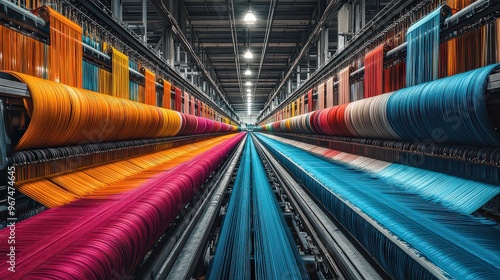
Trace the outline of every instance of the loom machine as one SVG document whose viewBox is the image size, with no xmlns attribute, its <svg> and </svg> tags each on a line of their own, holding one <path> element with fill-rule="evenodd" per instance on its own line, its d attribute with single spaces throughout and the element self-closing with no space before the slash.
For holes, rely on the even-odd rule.
<svg viewBox="0 0 500 280">
<path fill-rule="evenodd" d="M 370 93 L 365 99 L 335 106 L 319 92 L 302 97 L 302 107 L 316 104 L 321 100 L 328 107 L 290 118 L 281 118 L 254 128 L 258 133 L 235 133 L 239 128 L 227 124 L 79 89 L 13 72 L 0 72 L 0 163 L 3 189 L 9 190 L 9 166 L 16 169 L 16 223 L 24 222 L 17 232 L 18 237 L 16 279 L 53 277 L 60 278 L 113 279 L 132 276 L 147 279 L 183 279 L 205 276 L 210 279 L 284 278 L 289 279 L 440 279 L 461 278 L 486 279 L 498 272 L 498 264 L 480 273 L 488 265 L 473 257 L 472 268 L 463 269 L 432 255 L 435 251 L 460 259 L 460 253 L 469 254 L 474 245 L 470 240 L 457 239 L 465 249 L 450 250 L 445 246 L 434 248 L 424 239 L 438 232 L 440 213 L 455 221 L 448 233 L 454 239 L 453 231 L 468 232 L 459 226 L 474 228 L 469 233 L 483 244 L 497 238 L 500 204 L 497 187 L 500 180 L 500 160 L 498 128 L 500 124 L 500 66 L 492 65 L 461 75 L 420 83 L 388 94 Z M 499 1 L 477 1 L 452 16 L 448 7 L 439 8 L 438 40 L 449 40 L 479 21 L 483 24 L 498 17 Z M 44 42 L 50 42 L 50 10 L 41 8 L 36 16 L 7 1 L 0 1 L 0 14 L 2 22 Z M 433 98 L 456 92 L 456 112 L 468 112 L 451 116 L 463 121 L 464 130 L 441 125 L 446 139 L 436 138 L 436 107 L 421 107 L 422 118 L 409 114 L 419 103 L 406 103 L 406 96 L 429 92 L 427 104 L 433 104 Z M 419 176 L 438 179 L 461 188 L 441 201 L 444 206 L 420 210 L 418 204 L 427 205 L 423 197 L 440 200 L 444 194 L 422 183 L 421 197 L 409 195 L 383 184 L 407 185 Z M 179 87 L 171 87 L 146 70 L 127 66 L 126 75 L 138 85 L 152 84 L 159 105 L 166 95 L 179 101 Z M 113 68 L 113 56 L 119 55 L 113 47 L 101 52 L 91 43 L 82 42 L 83 60 L 108 70 Z M 374 65 L 387 68 L 406 59 L 407 43 L 393 48 L 384 43 L 376 55 L 382 55 Z M 348 66 L 341 73 L 348 81 L 329 81 L 336 92 L 370 74 L 370 68 L 368 64 L 356 70 Z M 0 218 L 3 228 L 9 225 L 8 197 L 3 197 Z M 443 90 L 443 84 L 459 84 L 464 78 L 473 81 L 466 90 L 459 87 Z M 472 184 L 476 189 L 477 202 L 467 203 L 467 187 Z M 426 231 L 415 237 L 401 228 L 424 229 L 428 226 L 436 231 Z M 85 120 L 64 122 L 70 111 Z M 392 205 L 391 197 L 410 197 L 402 203 Z M 13 277 L 2 264 L 0 278 Z M 475 95 L 464 100 L 476 103 L 461 102 L 460 93 Z M 79 104 L 70 110 L 53 104 Z M 421 224 L 409 219 L 404 214 L 421 219 Z M 481 224 L 471 216 L 488 218 Z M 473 116 L 466 106 L 472 106 L 478 114 Z M 437 239 L 439 244 L 451 243 L 449 239 Z M 144 103 L 155 102 L 154 98 L 146 96 Z M 359 205 L 378 206 L 361 210 Z M 240 240 L 253 240 L 254 247 Z M 178 112 L 182 101 L 173 105 Z M 2 256 L 10 253 L 1 247 Z M 325 74 L 332 69 L 318 69 Z M 7 238 L 5 229 L 0 237 Z"/>
<path fill-rule="evenodd" d="M 2 235 L 15 233 L 15 247 L 2 246 L 1 250 L 11 263 L 2 265 L 1 279 L 23 279 L 35 277 L 70 277 L 94 279 L 106 279 L 126 277 L 140 266 L 148 266 L 157 271 L 167 258 L 152 247 L 168 248 L 179 243 L 178 234 L 192 231 L 192 225 L 207 206 L 211 196 L 219 186 L 224 186 L 222 175 L 227 171 L 229 160 L 242 137 L 237 126 L 216 120 L 215 103 L 202 94 L 197 104 L 181 92 L 184 81 L 178 71 L 166 76 L 171 82 L 158 78 L 149 70 L 114 64 L 122 53 L 108 46 L 101 52 L 93 41 L 88 44 L 69 40 L 65 48 L 76 52 L 51 54 L 51 61 L 60 57 L 77 68 L 72 72 L 57 64 L 52 64 L 50 71 L 40 68 L 31 69 L 10 67 L 18 71 L 4 71 L 0 73 L 0 155 L 2 198 L 1 216 Z M 38 55 L 38 51 L 65 41 L 79 27 L 52 9 L 44 6 L 34 11 L 38 16 L 9 1 L 0 1 L 2 36 L 10 33 L 36 47 L 30 55 Z M 112 92 L 104 94 L 82 89 L 82 58 L 84 70 L 87 62 L 106 71 L 121 70 L 125 82 L 113 84 Z M 61 249 L 74 256 L 73 249 L 93 259 L 92 264 L 76 259 L 77 270 L 63 265 L 43 276 L 44 265 L 52 266 L 47 259 L 62 258 Z M 129 80 L 145 88 L 140 103 L 130 101 L 128 96 L 120 96 L 114 93 L 128 92 Z M 4 46 L 3 59 L 10 55 L 18 56 L 19 52 Z M 176 111 L 149 105 L 160 104 L 169 109 L 172 100 Z M 95 248 L 95 253 L 85 252 L 86 248 Z M 93 87 L 87 81 L 83 81 L 85 88 Z M 130 212 L 123 207 L 142 210 Z M 73 87 L 49 80 L 61 81 Z M 102 265 L 94 266 L 99 258 Z M 50 243 L 59 242 L 50 249 Z M 114 228 L 113 222 L 122 224 Z M 159 176 L 168 171 L 169 176 Z M 98 235 L 109 230 L 103 237 Z M 58 234 L 66 237 L 55 238 Z"/>
<path fill-rule="evenodd" d="M 459 71 L 449 66 L 448 73 L 461 73 L 442 75 L 439 62 L 447 43 L 498 19 L 499 4 L 494 1 L 477 1 L 452 15 L 449 7 L 443 5 L 407 28 L 406 41 L 391 49 L 391 41 L 382 42 L 364 57 L 364 66 L 355 70 L 347 63 L 345 69 L 338 65 L 342 61 L 352 62 L 340 53 L 332 58 L 332 62 L 317 71 L 318 80 L 306 82 L 305 89 L 317 85 L 317 90 L 292 92 L 281 104 L 270 111 L 258 130 L 265 132 L 257 137 L 279 162 L 301 182 L 307 182 L 306 189 L 360 242 L 391 276 L 400 279 L 426 278 L 495 279 L 499 276 L 498 246 L 493 245 L 498 238 L 499 204 L 499 110 L 498 82 L 500 78 L 498 60 L 492 53 L 498 53 L 498 42 L 486 47 L 485 63 Z M 395 236 L 423 253 L 424 259 L 414 255 L 398 241 L 389 241 Z M 448 242 L 452 243 L 459 239 L 464 242 L 456 252 L 442 244 Z M 416 193 L 445 207 L 435 207 L 411 195 Z M 364 82 L 364 96 L 352 98 L 362 90 L 355 86 L 359 81 Z M 462 233 L 468 240 L 456 236 L 445 241 L 442 237 Z M 380 82 L 382 75 L 387 79 L 401 79 L 407 84 L 394 81 Z M 386 183 L 397 185 L 406 190 L 401 192 L 394 188 L 387 188 Z M 415 271 L 402 271 L 401 266 L 415 268 Z M 337 82 L 330 76 L 337 71 Z M 363 41 L 356 40 L 344 49 Z M 393 243 L 399 248 L 386 249 Z M 470 55 L 480 50 L 468 50 Z M 484 218 L 491 220 L 483 225 Z M 486 250 L 481 254 L 480 245 Z"/>
</svg>

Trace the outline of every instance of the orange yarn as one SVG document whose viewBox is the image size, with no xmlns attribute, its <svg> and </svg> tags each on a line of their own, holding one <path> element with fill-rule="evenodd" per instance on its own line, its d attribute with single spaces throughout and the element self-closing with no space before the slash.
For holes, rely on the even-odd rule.
<svg viewBox="0 0 500 280">
<path fill-rule="evenodd" d="M 67 85 L 82 88 L 82 62 L 83 58 L 82 41 L 82 29 L 80 26 L 66 18 L 51 8 L 46 6 L 41 9 L 47 9 L 50 16 L 50 56 L 49 79 Z"/>
<path fill-rule="evenodd" d="M 170 109 L 171 109 L 171 83 L 167 81 L 163 80 L 164 91 L 163 94 L 163 108 Z"/>
<path fill-rule="evenodd" d="M 33 109 L 31 121 L 25 133 L 16 146 L 14 150 L 23 150 L 47 147 L 57 147 L 87 143 L 95 143 L 131 139 L 164 137 L 176 135 L 180 127 L 181 118 L 177 112 L 161 108 L 146 105 L 120 98 L 100 94 L 90 91 L 71 87 L 50 81 L 15 72 L 9 72 L 27 84 L 30 91 L 33 105 Z"/>
<path fill-rule="evenodd" d="M 47 72 L 46 61 L 48 57 L 48 46 L 47 46 L 41 42 L 24 35 L 14 30 L 0 26 L 0 70 L 10 70 L 23 73 L 42 78 L 46 78 L 48 74 Z"/>
<path fill-rule="evenodd" d="M 46 206 L 51 208 L 63 205 L 82 197 L 93 197 L 98 198 L 124 192 L 135 188 L 139 186 L 143 183 L 157 174 L 164 172 L 210 149 L 224 141 L 235 136 L 235 134 L 230 134 L 174 148 L 151 154 L 89 168 L 70 173 L 62 174 L 39 179 L 35 181 L 21 182 L 17 187 L 21 192 Z"/>
<path fill-rule="evenodd" d="M 156 89 L 155 74 L 149 70 L 145 69 L 145 84 L 144 88 L 145 92 L 145 104 L 152 105 L 156 106 Z"/>
</svg>

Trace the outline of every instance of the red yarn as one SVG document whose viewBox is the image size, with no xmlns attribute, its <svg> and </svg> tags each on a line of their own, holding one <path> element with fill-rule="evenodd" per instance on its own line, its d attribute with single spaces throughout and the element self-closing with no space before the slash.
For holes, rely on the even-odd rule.
<svg viewBox="0 0 500 280">
<path fill-rule="evenodd" d="M 372 97 L 383 93 L 383 78 L 384 48 L 385 44 L 381 44 L 367 54 L 366 54 L 364 62 L 365 64 L 364 93 L 364 98 Z"/>
</svg>

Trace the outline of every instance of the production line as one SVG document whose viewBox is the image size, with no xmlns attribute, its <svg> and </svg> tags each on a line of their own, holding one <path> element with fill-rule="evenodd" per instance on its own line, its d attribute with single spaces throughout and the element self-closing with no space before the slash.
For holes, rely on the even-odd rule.
<svg viewBox="0 0 500 280">
<path fill-rule="evenodd" d="M 0 0 L 0 190 L 0 279 L 500 279 L 500 27 L 500 1 L 370 1 L 238 1 L 108 0 L 68 1 Z"/>
</svg>

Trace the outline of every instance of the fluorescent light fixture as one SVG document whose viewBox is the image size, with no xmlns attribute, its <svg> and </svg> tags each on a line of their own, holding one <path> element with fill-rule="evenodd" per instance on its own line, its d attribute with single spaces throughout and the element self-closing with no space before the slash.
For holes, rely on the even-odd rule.
<svg viewBox="0 0 500 280">
<path fill-rule="evenodd" d="M 256 20 L 256 18 L 252 11 L 250 9 L 245 16 L 244 19 L 245 23 L 250 24 L 254 24 Z"/>
<path fill-rule="evenodd" d="M 248 59 L 252 59 L 253 58 L 253 54 L 249 51 L 251 50 L 247 50 L 247 51 L 244 55 L 245 58 Z"/>
<path fill-rule="evenodd" d="M 253 84 L 249 81 L 248 81 L 244 84 L 247 86 L 251 86 Z"/>
<path fill-rule="evenodd" d="M 251 97 L 252 96 L 250 92 L 249 94 L 248 92 L 247 97 Z"/>
<path fill-rule="evenodd" d="M 249 70 L 251 69 L 248 69 L 243 73 L 248 76 L 252 74 L 253 73 Z"/>
<path fill-rule="evenodd" d="M 247 90 L 246 88 L 246 92 L 250 93 L 251 91 L 252 90 L 248 88 Z"/>
</svg>

